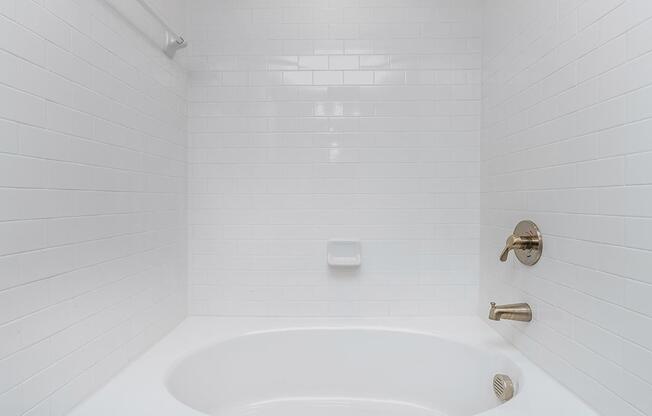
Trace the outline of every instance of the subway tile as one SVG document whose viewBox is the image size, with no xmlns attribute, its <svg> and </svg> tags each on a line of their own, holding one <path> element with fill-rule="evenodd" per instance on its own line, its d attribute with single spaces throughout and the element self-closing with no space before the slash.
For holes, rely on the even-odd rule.
<svg viewBox="0 0 652 416">
<path fill-rule="evenodd" d="M 314 56 L 309 55 L 305 56 L 299 56 L 299 69 L 304 70 L 325 70 L 329 69 L 329 56 Z"/>
<path fill-rule="evenodd" d="M 650 307 L 649 298 L 650 294 L 652 294 L 652 285 L 645 283 L 631 281 L 626 283 L 625 292 L 625 299 L 624 304 L 629 308 L 652 317 L 652 307 Z"/>
<path fill-rule="evenodd" d="M 313 81 L 315 85 L 343 85 L 343 71 L 315 71 L 313 74 Z"/>
<path fill-rule="evenodd" d="M 18 124 L 4 120 L 0 120 L 0 151 L 7 153 L 18 153 Z"/>
<path fill-rule="evenodd" d="M 652 50 L 652 48 L 647 41 L 652 33 L 652 22 L 648 20 L 647 21 L 632 29 L 627 34 L 627 53 L 630 58 L 634 58 L 639 56 Z"/>
<path fill-rule="evenodd" d="M 482 93 L 484 116 L 481 172 L 484 207 L 481 217 L 482 230 L 495 230 L 497 235 L 508 233 L 519 218 L 534 218 L 548 236 L 543 258 L 536 268 L 492 271 L 495 260 L 489 239 L 480 243 L 480 297 L 482 301 L 505 291 L 545 302 L 545 318 L 525 329 L 516 328 L 511 336 L 522 350 L 602 413 L 639 415 L 648 413 L 650 380 L 646 373 L 650 345 L 650 310 L 645 299 L 649 298 L 650 241 L 646 236 L 649 214 L 649 133 L 650 102 L 647 35 L 652 9 L 645 2 L 616 0 L 564 1 L 559 4 L 560 19 L 536 26 L 541 5 L 530 3 L 517 13 L 506 5 L 495 7 L 509 14 L 509 18 L 487 13 L 489 30 L 485 30 Z M 531 39 L 521 45 L 509 42 L 517 33 L 507 25 L 516 18 L 534 26 L 518 33 L 518 39 Z M 555 319 L 557 315 L 573 320 L 571 333 Z M 549 325 L 564 335 L 553 334 L 541 325 Z M 526 206 L 518 203 L 525 196 Z M 564 337 L 570 335 L 574 343 Z"/>
<path fill-rule="evenodd" d="M 0 84 L 0 112 L 4 118 L 15 121 L 29 124 L 41 126 L 45 125 L 46 115 L 46 101 L 43 99 Z"/>
<path fill-rule="evenodd" d="M 628 156 L 625 160 L 625 175 L 626 183 L 630 185 L 641 185 L 650 184 L 652 181 L 652 173 L 649 168 L 650 164 L 652 161 L 652 152 L 648 152 L 646 153 L 641 153 Z"/>
<path fill-rule="evenodd" d="M 2 40 L 0 43 L 0 49 L 13 53 L 20 57 L 39 65 L 44 65 L 45 61 L 46 40 L 32 32 L 31 30 L 17 23 L 0 15 L 0 33 Z M 13 13 L 17 12 L 14 8 Z"/>
<path fill-rule="evenodd" d="M 344 84 L 353 85 L 369 85 L 373 84 L 373 73 L 366 71 L 344 71 L 344 77 L 343 75 Z"/>
<path fill-rule="evenodd" d="M 167 65 L 151 45 L 143 44 L 136 33 L 129 34 L 113 20 L 91 15 L 91 9 L 68 0 L 12 3 L 10 10 L 1 8 L 10 21 L 1 16 L 3 76 L 0 92 L 0 143 L 2 174 L 0 194 L 7 200 L 0 212 L 0 298 L 1 362 L 16 370 L 4 371 L 0 381 L 2 414 L 49 414 L 52 396 L 74 377 L 85 380 L 91 375 L 86 365 L 69 378 L 54 377 L 50 370 L 84 359 L 91 350 L 80 349 L 79 336 L 65 330 L 88 315 L 140 301 L 142 309 L 135 308 L 122 317 L 146 318 L 162 327 L 172 328 L 182 317 L 183 299 L 173 294 L 172 288 L 184 286 L 184 273 L 174 274 L 168 270 L 182 270 L 182 255 L 167 252 L 165 258 L 157 255 L 181 240 L 181 223 L 175 218 L 184 216 L 184 187 L 185 141 L 185 72 Z M 94 336 L 111 338 L 116 347 L 141 336 L 146 329 L 133 327 L 126 337 L 110 337 L 110 327 L 99 325 L 94 328 Z M 88 291 L 127 275 L 138 275 L 154 266 L 161 280 L 138 278 L 92 294 Z M 66 407 L 70 408 L 99 386 L 90 384 L 76 396 L 69 396 Z M 156 285 L 157 300 L 132 297 Z M 240 72 L 226 83 L 242 84 L 248 76 Z M 94 348 L 94 359 L 101 360 L 108 351 Z M 157 308 L 178 311 L 170 314 L 150 310 L 156 302 Z M 61 339 L 54 354 L 50 342 Z M 117 362 L 112 371 L 126 364 L 126 360 Z"/>
<path fill-rule="evenodd" d="M 358 70 L 360 66 L 358 56 L 328 56 L 329 64 L 329 69 L 334 70 Z"/>
<path fill-rule="evenodd" d="M 184 259 L 166 249 L 167 244 L 179 245 L 186 211 L 183 194 L 188 190 L 190 312 L 211 315 L 347 316 L 432 315 L 445 313 L 450 298 L 474 305 L 479 283 L 481 300 L 500 286 L 551 304 L 524 337 L 513 337 L 518 346 L 605 414 L 647 413 L 650 381 L 645 371 L 651 341 L 643 329 L 651 324 L 646 299 L 651 258 L 647 237 L 649 113 L 647 19 L 652 11 L 638 0 L 561 1 L 558 11 L 528 1 L 517 9 L 489 15 L 491 32 L 480 33 L 481 8 L 436 6 L 395 8 L 370 0 L 289 7 L 190 7 L 189 39 L 194 39 L 182 60 L 190 69 L 186 110 L 184 73 L 139 42 L 125 42 L 120 27 L 66 0 L 48 0 L 0 10 L 1 48 L 9 52 L 18 69 L 9 85 L 0 86 L 0 116 L 2 183 L 13 202 L 0 211 L 1 234 L 17 241 L 0 242 L 0 291 L 7 299 L 0 314 L 12 323 L 0 327 L 0 358 L 27 351 L 43 342 L 56 342 L 57 357 L 73 354 L 92 334 L 119 344 L 143 334 L 144 315 L 137 314 L 131 335 L 118 336 L 89 317 L 107 307 L 120 317 L 137 288 L 150 288 L 158 275 L 164 288 L 185 286 L 185 275 L 172 276 L 169 269 L 183 269 Z M 80 372 L 64 387 L 45 378 L 28 381 L 1 379 L 0 414 L 24 413 L 12 403 L 48 403 L 50 414 L 63 414 L 92 390 L 90 380 L 104 380 L 127 361 L 93 349 L 99 369 Z M 520 217 L 539 221 L 547 240 L 543 261 L 534 269 L 509 268 L 495 276 L 495 247 L 480 239 L 480 226 L 502 240 Z M 327 271 L 320 248 L 327 239 L 344 235 L 362 239 L 366 250 L 364 280 L 351 286 Z M 161 289 L 160 308 L 184 309 L 167 289 Z M 33 291 L 33 303 L 15 305 L 21 291 Z M 70 363 L 49 356 L 43 365 L 59 365 L 65 373 Z M 38 85 L 28 81 L 47 72 L 50 82 Z M 116 282 L 109 290 L 92 291 L 100 282 Z M 141 250 L 167 254 L 155 261 Z M 157 315 L 154 319 L 169 328 L 174 324 Z M 524 19 L 516 26 L 501 19 Z M 463 228 L 465 239 L 453 239 Z M 540 335 L 556 333 L 548 342 Z"/>
<path fill-rule="evenodd" d="M 453 71 L 453 65 L 471 66 L 480 82 L 477 42 L 462 33 L 473 26 L 471 14 L 450 14 L 458 27 L 454 36 L 449 23 L 437 21 L 435 9 L 406 11 L 370 4 L 363 9 L 334 4 L 325 15 L 315 4 L 286 14 L 288 28 L 273 28 L 274 34 L 284 36 L 284 48 L 292 53 L 285 57 L 273 56 L 265 72 L 243 61 L 240 71 L 258 71 L 256 85 L 268 85 L 271 74 L 282 70 L 285 89 L 269 89 L 258 95 L 216 89 L 190 90 L 191 131 L 204 131 L 201 136 L 191 133 L 190 166 L 191 184 L 190 223 L 216 226 L 209 231 L 191 233 L 191 293 L 211 292 L 210 296 L 192 296 L 191 309 L 208 314 L 247 315 L 252 314 L 366 316 L 376 311 L 381 314 L 442 313 L 443 300 L 457 295 L 474 299 L 474 291 L 450 285 L 456 277 L 444 276 L 444 269 L 473 285 L 473 274 L 458 254 L 466 253 L 473 263 L 478 251 L 466 252 L 462 246 L 477 240 L 478 203 L 473 204 L 479 189 L 478 179 L 479 141 L 453 129 L 479 130 L 479 89 L 467 88 L 471 71 Z M 389 258 L 383 250 L 368 249 L 369 275 L 393 274 L 406 268 L 439 273 L 423 291 L 400 286 L 380 302 L 371 286 L 331 293 L 325 289 L 336 282 L 324 266 L 320 247 L 330 236 L 339 234 L 370 238 L 369 246 L 398 237 L 418 243 L 432 234 L 415 224 L 424 222 L 440 225 L 462 222 L 469 225 L 469 241 L 443 245 L 441 236 L 430 243 L 423 262 Z M 437 89 L 433 71 L 424 71 L 423 81 L 406 86 L 406 70 L 420 70 L 423 65 L 450 67 L 449 83 Z M 220 262 L 225 262 L 255 293 L 255 300 L 223 278 L 207 278 L 207 270 L 222 276 Z M 253 15 L 277 23 L 282 13 L 273 8 L 258 11 L 254 6 Z M 279 303 L 280 293 L 264 287 L 271 278 L 283 288 L 291 305 Z M 425 42 L 418 39 L 421 21 L 429 23 L 434 39 Z M 229 261 L 218 255 L 235 238 L 239 241 Z M 249 127 L 265 114 L 273 117 L 258 131 Z M 242 56 L 259 52 L 252 44 L 238 44 Z M 236 27 L 229 36 L 260 36 Z M 352 204 L 356 209 L 345 216 L 340 208 Z M 438 302 L 439 307 L 425 307 L 424 298 Z M 213 33 L 211 43 L 220 44 L 222 35 Z M 296 282 L 308 285 L 299 289 L 290 285 Z M 216 55 L 204 58 L 207 63 L 220 57 Z M 260 101 L 269 104 L 263 113 Z M 450 86 L 464 86 L 454 93 Z M 295 270 L 296 276 L 288 277 L 289 269 Z M 301 253 L 306 257 L 299 262 L 296 255 Z M 404 249 L 406 259 L 413 255 Z M 430 198 L 433 206 L 423 204 Z M 226 66 L 219 71 L 235 70 Z M 318 19 L 317 25 L 306 19 Z"/>
<path fill-rule="evenodd" d="M 70 27 L 63 22 L 43 7 L 32 2 L 16 2 L 16 21 L 25 27 L 33 31 L 43 38 L 64 48 L 70 48 Z"/>
<path fill-rule="evenodd" d="M 312 85 L 313 81 L 313 72 L 309 71 L 283 71 L 283 83 L 289 85 Z"/>
</svg>

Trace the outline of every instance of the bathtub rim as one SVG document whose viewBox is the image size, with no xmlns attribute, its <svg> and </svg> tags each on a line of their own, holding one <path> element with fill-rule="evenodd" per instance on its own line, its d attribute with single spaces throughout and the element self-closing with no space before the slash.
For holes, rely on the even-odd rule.
<svg viewBox="0 0 652 416">
<path fill-rule="evenodd" d="M 275 332 L 290 328 L 302 329 L 330 327 L 336 329 L 380 329 L 405 332 L 437 337 L 476 348 L 490 348 L 493 353 L 503 355 L 521 370 L 523 382 L 519 387 L 522 400 L 514 399 L 502 405 L 489 409 L 473 416 L 542 416 L 552 414 L 559 416 L 599 416 L 589 406 L 525 357 L 480 318 L 471 316 L 452 316 L 400 318 L 254 318 L 194 316 L 187 318 L 144 353 L 132 361 L 104 386 L 73 409 L 69 416 L 109 416 L 117 414 L 124 416 L 140 416 L 154 413 L 161 416 L 207 416 L 176 399 L 167 389 L 166 376 L 173 366 L 194 352 L 223 341 L 258 332 Z M 134 397 L 135 389 L 142 393 Z"/>
</svg>

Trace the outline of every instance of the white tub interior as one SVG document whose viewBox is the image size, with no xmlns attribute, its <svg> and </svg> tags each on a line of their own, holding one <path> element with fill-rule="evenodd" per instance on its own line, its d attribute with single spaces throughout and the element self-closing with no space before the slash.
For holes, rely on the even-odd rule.
<svg viewBox="0 0 652 416">
<path fill-rule="evenodd" d="M 167 384 L 171 393 L 185 404 L 209 415 L 220 416 L 241 416 L 253 414 L 262 416 L 330 414 L 340 416 L 348 415 L 471 416 L 500 404 L 490 387 L 490 381 L 495 373 L 509 374 L 517 384 L 520 380 L 520 370 L 506 358 L 500 355 L 429 335 L 408 332 L 356 329 L 306 329 L 260 333 L 248 335 L 210 346 L 184 359 L 169 374 Z"/>
</svg>

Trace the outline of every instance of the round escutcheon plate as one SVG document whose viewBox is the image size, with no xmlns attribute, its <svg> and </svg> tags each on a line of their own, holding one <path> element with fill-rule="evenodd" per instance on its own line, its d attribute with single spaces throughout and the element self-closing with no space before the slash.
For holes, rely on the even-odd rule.
<svg viewBox="0 0 652 416">
<path fill-rule="evenodd" d="M 514 236 L 527 237 L 532 238 L 534 243 L 532 247 L 523 249 L 515 249 L 514 251 L 516 256 L 520 262 L 526 265 L 531 266 L 537 263 L 541 259 L 543 248 L 543 238 L 537 225 L 533 222 L 529 220 L 524 220 L 517 225 L 514 231 Z"/>
</svg>

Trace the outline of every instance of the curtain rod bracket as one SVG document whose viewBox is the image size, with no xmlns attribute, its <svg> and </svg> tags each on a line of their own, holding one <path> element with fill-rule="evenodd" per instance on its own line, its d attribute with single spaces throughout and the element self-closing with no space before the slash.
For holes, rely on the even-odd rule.
<svg viewBox="0 0 652 416">
<path fill-rule="evenodd" d="M 186 47 L 187 43 L 182 36 L 175 36 L 167 32 L 166 37 L 167 38 L 165 47 L 164 52 L 168 57 L 172 59 L 175 55 L 178 50 Z"/>
</svg>

